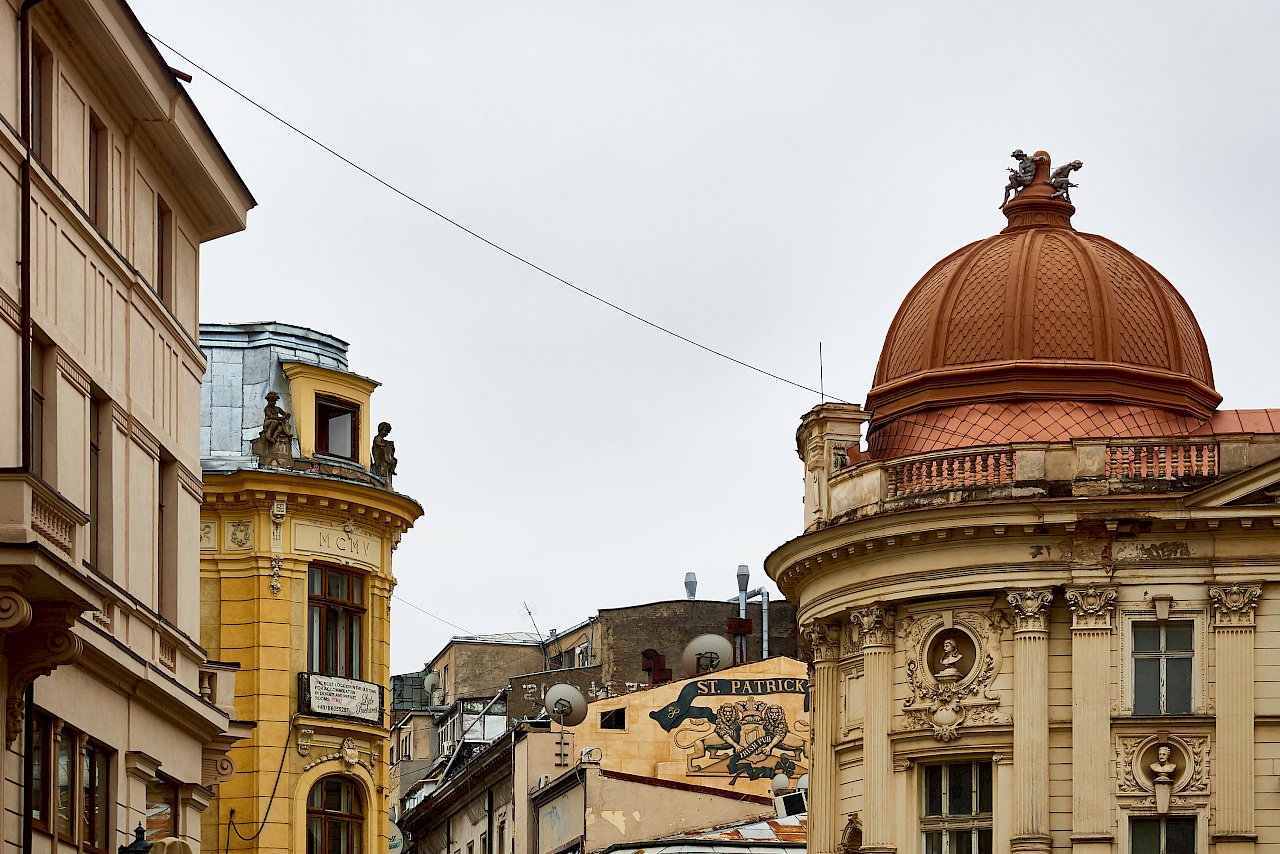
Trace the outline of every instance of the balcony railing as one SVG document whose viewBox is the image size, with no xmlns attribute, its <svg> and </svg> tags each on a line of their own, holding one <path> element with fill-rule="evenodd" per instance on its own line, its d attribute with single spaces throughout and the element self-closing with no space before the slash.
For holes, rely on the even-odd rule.
<svg viewBox="0 0 1280 854">
<path fill-rule="evenodd" d="M 954 489 L 1012 483 L 1015 478 L 1014 452 L 1010 448 L 988 449 L 974 451 L 937 455 L 896 463 L 886 467 L 887 499 L 891 500 L 911 495 Z"/>
<path fill-rule="evenodd" d="M 1218 443 L 1211 441 L 1159 444 L 1125 444 L 1109 445 L 1107 449 L 1107 478 L 1112 479 L 1177 478 L 1196 476 L 1211 477 L 1218 475 Z"/>
</svg>

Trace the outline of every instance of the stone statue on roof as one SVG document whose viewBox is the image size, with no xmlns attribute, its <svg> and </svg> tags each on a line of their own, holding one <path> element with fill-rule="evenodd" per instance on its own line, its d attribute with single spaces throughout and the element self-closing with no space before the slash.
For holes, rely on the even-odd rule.
<svg viewBox="0 0 1280 854">
<path fill-rule="evenodd" d="M 1070 204 L 1069 189 L 1079 186 L 1069 180 L 1070 173 L 1082 168 L 1082 162 L 1077 159 L 1053 170 L 1049 181 L 1044 182 L 1056 190 L 1049 198 L 1054 199 L 1061 199 Z"/>
<path fill-rule="evenodd" d="M 1035 174 L 1036 164 L 1047 159 L 1043 156 L 1028 155 L 1020 149 L 1016 149 L 1010 156 L 1019 162 L 1016 167 L 1008 168 L 1009 180 L 1006 186 L 1001 208 L 1009 202 L 1010 193 L 1019 193 L 1032 183 Z"/>
</svg>

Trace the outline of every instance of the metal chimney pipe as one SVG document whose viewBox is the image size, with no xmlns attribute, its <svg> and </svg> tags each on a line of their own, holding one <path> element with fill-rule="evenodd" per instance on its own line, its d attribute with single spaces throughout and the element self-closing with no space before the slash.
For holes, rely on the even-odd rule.
<svg viewBox="0 0 1280 854">
<path fill-rule="evenodd" d="M 762 658 L 766 660 L 769 656 L 769 595 L 767 590 L 761 590 L 762 654 Z"/>
<path fill-rule="evenodd" d="M 692 572 L 686 572 L 685 577 L 684 584 L 686 592 L 687 598 L 691 600 L 695 598 L 696 594 L 697 582 L 696 573 Z"/>
<path fill-rule="evenodd" d="M 744 565 L 739 565 L 737 571 L 737 579 L 739 591 L 739 618 L 746 618 L 747 587 L 750 575 L 748 566 Z"/>
</svg>

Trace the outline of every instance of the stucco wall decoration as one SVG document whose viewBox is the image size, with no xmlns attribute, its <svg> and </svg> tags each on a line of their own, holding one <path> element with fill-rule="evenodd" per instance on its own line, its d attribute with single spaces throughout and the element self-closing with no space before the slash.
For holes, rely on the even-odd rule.
<svg viewBox="0 0 1280 854">
<path fill-rule="evenodd" d="M 730 679 L 709 678 L 696 680 L 686 685 L 674 702 L 649 714 L 669 734 L 677 747 L 686 752 L 687 775 L 729 777 L 731 786 L 744 777 L 749 780 L 769 779 L 780 773 L 795 777 L 808 772 L 809 720 L 796 717 L 789 720 L 785 706 L 795 704 L 787 695 L 805 695 L 804 712 L 808 711 L 809 680 L 794 678 Z"/>
<path fill-rule="evenodd" d="M 999 711 L 1000 700 L 991 687 L 1002 666 L 1001 639 L 1009 621 L 1004 611 L 993 608 L 985 611 L 971 610 L 945 611 L 908 616 L 899 622 L 898 634 L 906 646 L 906 674 L 911 693 L 903 703 L 902 730 L 931 729 L 938 740 L 946 742 L 959 738 L 962 724 L 1009 724 L 1010 716 Z"/>
</svg>

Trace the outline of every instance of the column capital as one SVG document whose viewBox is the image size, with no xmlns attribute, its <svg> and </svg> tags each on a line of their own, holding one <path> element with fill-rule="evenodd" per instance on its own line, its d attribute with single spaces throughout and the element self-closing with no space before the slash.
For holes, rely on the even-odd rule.
<svg viewBox="0 0 1280 854">
<path fill-rule="evenodd" d="M 853 612 L 852 619 L 854 626 L 860 634 L 864 651 L 869 647 L 887 646 L 892 647 L 894 643 L 893 632 L 895 612 L 892 606 L 878 603 Z"/>
<path fill-rule="evenodd" d="M 1073 629 L 1103 629 L 1110 630 L 1112 626 L 1111 619 L 1118 593 L 1115 587 L 1101 587 L 1091 583 L 1088 587 L 1067 589 L 1064 594 L 1072 613 L 1073 621 Z"/>
<path fill-rule="evenodd" d="M 1261 592 L 1261 584 L 1243 583 L 1236 583 L 1229 586 L 1209 586 L 1209 596 L 1213 604 L 1214 614 L 1213 624 L 1215 628 L 1250 628 L 1255 626 L 1255 612 Z"/>
<path fill-rule="evenodd" d="M 840 622 L 819 620 L 811 620 L 803 624 L 800 628 L 800 633 L 808 648 L 814 664 L 825 663 L 840 659 L 840 653 L 842 626 Z"/>
<path fill-rule="evenodd" d="M 1049 605 L 1053 597 L 1052 590 L 1045 588 L 1008 591 L 1007 598 L 1013 609 L 1015 620 L 1014 630 L 1015 634 L 1023 632 L 1045 632 L 1048 628 Z"/>
</svg>

